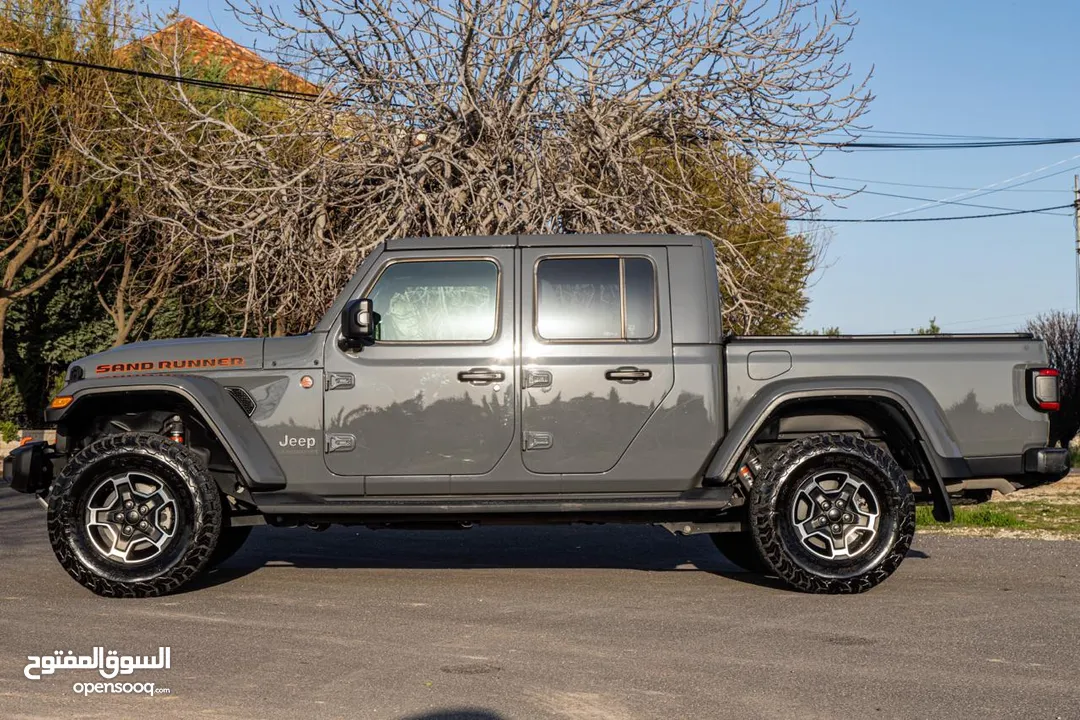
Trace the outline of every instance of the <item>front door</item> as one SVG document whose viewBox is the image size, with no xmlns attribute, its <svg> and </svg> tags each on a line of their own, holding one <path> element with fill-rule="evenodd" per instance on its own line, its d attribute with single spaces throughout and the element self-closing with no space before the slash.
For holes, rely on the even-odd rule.
<svg viewBox="0 0 1080 720">
<path fill-rule="evenodd" d="M 381 317 L 374 344 L 357 351 L 338 349 L 336 325 L 327 346 L 325 403 L 326 465 L 335 475 L 365 475 L 367 494 L 449 493 L 450 476 L 478 474 L 491 470 L 513 442 L 516 399 L 513 310 L 515 293 L 512 248 L 431 252 L 403 252 L 386 255 L 361 286 L 358 297 L 369 297 Z"/>
<path fill-rule="evenodd" d="M 650 247 L 615 247 L 598 249 L 522 248 L 522 443 L 524 467 L 535 473 L 590 474 L 612 471 L 673 385 L 673 368 L 666 249 Z"/>
</svg>

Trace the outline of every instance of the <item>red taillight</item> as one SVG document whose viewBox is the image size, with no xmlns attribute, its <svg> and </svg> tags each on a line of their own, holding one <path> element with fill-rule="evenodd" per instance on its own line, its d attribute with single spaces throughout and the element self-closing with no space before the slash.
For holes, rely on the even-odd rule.
<svg viewBox="0 0 1080 720">
<path fill-rule="evenodd" d="M 1059 381 L 1060 372 L 1052 368 L 1040 368 L 1032 371 L 1030 388 L 1032 403 L 1040 410 L 1048 412 L 1060 410 Z"/>
</svg>

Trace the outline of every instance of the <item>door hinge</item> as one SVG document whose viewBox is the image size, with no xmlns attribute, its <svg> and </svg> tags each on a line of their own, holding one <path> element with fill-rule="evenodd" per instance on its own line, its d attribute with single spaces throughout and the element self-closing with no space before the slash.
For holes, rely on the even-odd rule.
<svg viewBox="0 0 1080 720">
<path fill-rule="evenodd" d="M 325 389 L 328 391 L 339 389 L 352 389 L 355 385 L 355 379 L 353 373 L 347 373 L 331 372 L 326 375 Z"/>
<path fill-rule="evenodd" d="M 326 452 L 331 453 L 343 451 L 352 451 L 355 447 L 355 436 L 351 434 L 340 434 L 328 433 L 326 436 Z"/>
<path fill-rule="evenodd" d="M 524 447 L 525 451 L 536 450 L 550 449 L 553 445 L 553 435 L 549 432 L 527 431 L 524 434 Z"/>
</svg>

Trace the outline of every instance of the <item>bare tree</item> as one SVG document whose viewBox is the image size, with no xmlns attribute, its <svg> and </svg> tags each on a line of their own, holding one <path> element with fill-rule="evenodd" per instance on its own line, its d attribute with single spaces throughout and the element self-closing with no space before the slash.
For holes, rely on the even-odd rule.
<svg viewBox="0 0 1080 720">
<path fill-rule="evenodd" d="M 94 282 L 94 288 L 99 302 L 114 325 L 112 347 L 117 347 L 140 337 L 167 300 L 193 281 L 182 247 L 170 242 L 168 237 L 158 228 L 143 222 L 129 221 L 118 225 L 109 234 L 109 241 L 101 245 L 91 260 L 95 260 L 98 274 Z"/>
<path fill-rule="evenodd" d="M 36 293 L 87 252 L 110 227 L 119 206 L 109 178 L 94 178 L 95 169 L 67 140 L 74 136 L 85 142 L 108 122 L 107 110 L 99 103 L 106 84 L 98 73 L 61 64 L 6 58 L 0 69 L 0 181 L 3 190 L 0 211 L 0 380 L 3 376 L 4 345 L 3 335 L 10 307 Z M 28 0 L 6 0 L 0 7 L 0 43 L 7 49 L 101 61 L 111 54 L 122 13 L 105 0 L 91 0 L 82 6 L 79 19 L 71 19 L 66 3 Z"/>
<path fill-rule="evenodd" d="M 153 275 L 172 267 L 187 273 L 226 308 L 243 315 L 242 332 L 279 333 L 310 326 L 374 240 L 362 230 L 362 204 L 355 196 L 369 192 L 356 184 L 351 164 L 344 167 L 341 158 L 347 144 L 338 141 L 334 114 L 305 105 L 260 101 L 251 103 L 237 97 L 173 87 L 163 97 L 161 87 L 141 85 L 126 94 L 111 96 L 110 107 L 124 119 L 121 127 L 107 131 L 112 141 L 97 138 L 98 145 L 134 143 L 135 152 L 97 154 L 84 145 L 84 152 L 98 163 L 101 176 L 123 179 L 135 195 L 134 213 L 154 231 L 156 252 L 147 271 Z"/>
<path fill-rule="evenodd" d="M 141 137 L 155 139 L 146 151 L 105 167 L 156 191 L 143 205 L 149 216 L 200 248 L 209 281 L 261 329 L 299 330 L 316 318 L 363 253 L 389 237 L 542 232 L 649 232 L 702 234 L 713 238 L 725 262 L 717 267 L 730 306 L 744 317 L 760 316 L 771 307 L 745 278 L 768 269 L 753 266 L 742 248 L 715 229 L 774 217 L 777 202 L 791 216 L 813 211 L 813 197 L 788 185 L 779 173 L 787 161 L 814 159 L 821 137 L 848 131 L 868 107 L 869 93 L 841 57 L 854 22 L 841 2 L 825 7 L 813 0 L 750 3 L 740 0 L 701 4 L 695 0 L 424 0 L 403 4 L 374 0 L 296 0 L 296 23 L 252 0 L 233 8 L 252 27 L 277 39 L 283 60 L 327 88 L 322 100 L 310 103 L 203 97 L 181 86 L 167 86 L 175 111 L 163 115 L 158 90 L 141 86 L 139 106 L 114 103 Z M 161 51 L 158 61 L 180 69 L 183 49 Z M 707 203 L 718 187 L 739 197 L 739 202 Z M 748 183 L 747 165 L 757 168 L 758 177 Z"/>
<path fill-rule="evenodd" d="M 1061 406 L 1059 411 L 1051 414 L 1050 443 L 1067 447 L 1080 430 L 1080 316 L 1073 312 L 1051 311 L 1028 322 L 1023 331 L 1029 332 L 1046 342 L 1049 364 L 1060 372 L 1059 383 Z"/>
</svg>

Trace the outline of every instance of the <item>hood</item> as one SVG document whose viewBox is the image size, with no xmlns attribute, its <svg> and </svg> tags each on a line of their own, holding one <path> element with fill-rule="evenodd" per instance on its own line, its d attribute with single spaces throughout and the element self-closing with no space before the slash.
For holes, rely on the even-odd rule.
<svg viewBox="0 0 1080 720">
<path fill-rule="evenodd" d="M 72 364 L 72 368 L 79 367 L 84 378 L 150 373 L 156 374 L 173 372 L 196 373 L 261 368 L 263 363 L 263 338 L 202 337 L 194 338 L 137 342 L 85 357 Z"/>
</svg>

